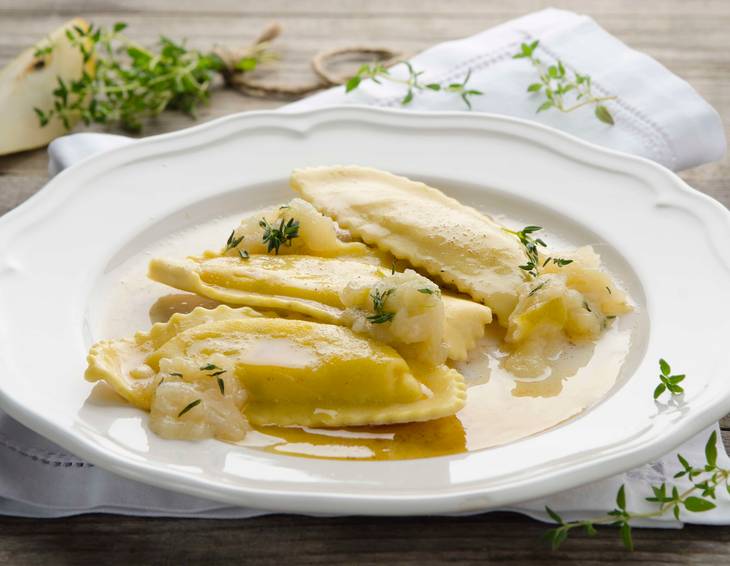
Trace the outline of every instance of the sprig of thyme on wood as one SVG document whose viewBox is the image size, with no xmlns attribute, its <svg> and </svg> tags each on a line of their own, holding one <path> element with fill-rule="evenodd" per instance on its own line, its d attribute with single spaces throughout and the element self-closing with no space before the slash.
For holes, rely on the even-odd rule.
<svg viewBox="0 0 730 566">
<path fill-rule="evenodd" d="M 374 324 L 380 324 L 392 321 L 396 313 L 385 310 L 385 304 L 388 297 L 394 293 L 395 289 L 391 288 L 381 292 L 376 289 L 370 296 L 373 303 L 373 308 L 374 314 L 366 317 L 368 321 Z"/>
<path fill-rule="evenodd" d="M 547 248 L 547 244 L 540 238 L 533 238 L 532 234 L 541 230 L 541 226 L 528 226 L 519 231 L 515 231 L 503 228 L 504 231 L 517 237 L 524 248 L 528 261 L 523 265 L 519 265 L 520 268 L 534 278 L 538 278 L 541 265 L 539 255 L 538 246 Z M 548 257 L 542 263 L 542 268 L 552 262 L 559 267 L 567 266 L 574 260 L 552 257 Z"/>
<path fill-rule="evenodd" d="M 410 62 L 402 61 L 397 64 L 405 65 L 408 71 L 408 77 L 404 79 L 393 77 L 385 66 L 379 63 L 362 65 L 354 76 L 345 83 L 345 92 L 349 93 L 358 88 L 363 80 L 370 79 L 377 84 L 382 84 L 382 80 L 402 84 L 407 87 L 406 93 L 401 100 L 402 105 L 408 105 L 413 99 L 416 93 L 428 90 L 436 92 L 452 93 L 459 95 L 468 108 L 472 109 L 470 97 L 484 94 L 479 90 L 468 88 L 467 84 L 471 77 L 471 70 L 468 71 L 463 81 L 446 84 L 442 84 L 438 82 L 422 83 L 420 78 L 424 71 L 416 71 Z"/>
<path fill-rule="evenodd" d="M 528 59 L 539 73 L 539 81 L 531 84 L 526 88 L 528 93 L 542 93 L 545 97 L 544 102 L 538 107 L 537 113 L 553 108 L 563 112 L 571 112 L 585 106 L 593 105 L 595 115 L 600 121 L 610 125 L 614 125 L 614 118 L 604 103 L 616 99 L 616 96 L 596 96 L 592 91 L 592 82 L 590 76 L 573 72 L 571 76 L 559 59 L 554 65 L 546 65 L 535 55 L 535 51 L 539 44 L 539 39 L 529 43 L 522 43 L 519 52 L 512 57 L 516 59 Z M 572 93 L 567 99 L 568 93 Z"/>
<path fill-rule="evenodd" d="M 675 519 L 679 520 L 681 510 L 694 513 L 705 512 L 715 508 L 716 490 L 723 488 L 730 494 L 730 470 L 717 466 L 717 434 L 714 430 L 705 444 L 705 464 L 699 467 L 692 466 L 681 454 L 676 455 L 683 470 L 674 475 L 675 480 L 686 476 L 691 485 L 683 490 L 675 485 L 662 484 L 651 487 L 653 495 L 644 500 L 656 504 L 657 508 L 651 512 L 637 513 L 628 510 L 624 485 L 618 490 L 616 498 L 616 507 L 605 515 L 594 519 L 575 521 L 565 521 L 558 513 L 546 506 L 546 513 L 559 525 L 546 533 L 545 537 L 550 541 L 554 551 L 567 539 L 570 531 L 583 528 L 590 537 L 596 534 L 596 525 L 611 525 L 619 527 L 624 547 L 632 551 L 634 547 L 632 536 L 631 520 L 662 517 L 671 511 Z"/>
<path fill-rule="evenodd" d="M 156 49 L 146 48 L 132 41 L 122 33 L 128 25 L 119 21 L 110 28 L 91 25 L 86 29 L 78 25 L 66 31 L 67 39 L 81 54 L 86 67 L 79 78 L 68 82 L 59 77 L 55 91 L 53 108 L 34 108 L 42 127 L 54 119 L 59 119 L 68 131 L 79 117 L 87 125 L 94 123 L 117 125 L 130 132 L 140 132 L 145 119 L 155 116 L 166 110 L 177 110 L 193 116 L 198 106 L 208 100 L 215 75 L 227 73 L 242 73 L 251 71 L 261 63 L 272 58 L 265 42 L 253 45 L 236 61 L 225 61 L 216 53 L 207 53 L 187 48 L 184 44 L 162 36 Z M 52 47 L 44 49 L 43 56 L 52 51 Z"/>
<path fill-rule="evenodd" d="M 288 221 L 282 216 L 278 227 L 269 223 L 265 218 L 262 218 L 258 225 L 263 229 L 262 241 L 267 245 L 267 253 L 273 251 L 278 255 L 281 245 L 285 244 L 290 247 L 293 239 L 299 236 L 299 222 L 291 217 Z"/>
</svg>

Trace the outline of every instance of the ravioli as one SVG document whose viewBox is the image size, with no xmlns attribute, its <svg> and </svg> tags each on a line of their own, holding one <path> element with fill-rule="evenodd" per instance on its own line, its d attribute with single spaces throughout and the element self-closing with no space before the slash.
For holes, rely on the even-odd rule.
<svg viewBox="0 0 730 566">
<path fill-rule="evenodd" d="M 170 323 L 158 323 L 150 333 L 139 333 L 134 340 L 102 341 L 91 349 L 86 377 L 90 381 L 104 380 L 129 401 L 142 408 L 162 413 L 159 429 L 169 432 L 168 437 L 175 437 L 174 425 L 182 420 L 194 439 L 212 433 L 224 437 L 218 430 L 233 407 L 241 406 L 248 421 L 260 425 L 293 426 L 349 426 L 430 420 L 453 414 L 464 406 L 466 394 L 463 376 L 446 366 L 426 367 L 417 363 L 408 363 L 391 347 L 357 335 L 345 327 L 303 321 L 251 316 L 251 309 L 237 309 L 221 306 L 211 312 L 200 308 L 187 315 L 175 315 Z M 230 400 L 227 406 L 215 405 L 215 400 Z M 203 417 L 207 409 L 214 414 Z M 218 379 L 228 379 L 220 386 Z M 239 422 L 235 430 L 244 428 Z"/>
<path fill-rule="evenodd" d="M 149 276 L 156 281 L 229 304 L 282 310 L 301 314 L 322 322 L 345 325 L 393 345 L 413 357 L 438 364 L 444 359 L 439 344 L 444 341 L 447 356 L 453 360 L 464 360 L 468 352 L 484 334 L 484 328 L 492 319 L 490 309 L 484 305 L 446 294 L 441 297 L 438 287 L 427 279 L 412 272 L 406 276 L 377 265 L 343 259 L 293 255 L 282 256 L 252 255 L 247 259 L 233 258 L 189 258 L 185 260 L 153 259 L 149 266 Z M 383 324 L 373 324 L 366 318 L 373 315 L 371 295 L 376 286 L 383 292 L 403 286 L 403 290 L 388 297 L 387 308 L 395 313 L 393 320 Z"/>
<path fill-rule="evenodd" d="M 323 215 L 307 202 L 301 199 L 295 198 L 285 205 L 268 207 L 247 216 L 233 232 L 228 242 L 220 252 L 207 252 L 207 256 L 226 255 L 238 257 L 240 253 L 257 254 L 266 254 L 269 250 L 269 245 L 263 240 L 264 228 L 260 225 L 263 222 L 275 227 L 285 225 L 290 222 L 296 222 L 296 236 L 271 252 L 277 255 L 296 254 L 306 254 L 324 257 L 333 257 L 343 255 L 364 255 L 369 249 L 361 242 L 345 242 L 338 237 L 348 235 L 343 233 L 332 219 Z"/>
<path fill-rule="evenodd" d="M 506 326 L 508 317 L 517 303 L 519 286 L 525 281 L 525 275 L 519 266 L 525 264 L 526 258 L 518 240 L 505 232 L 499 224 L 472 208 L 464 205 L 429 186 L 379 170 L 357 166 L 312 167 L 292 171 L 291 187 L 314 206 L 367 243 L 375 245 L 445 281 L 478 301 L 483 302 L 495 312 L 501 325 Z"/>
</svg>

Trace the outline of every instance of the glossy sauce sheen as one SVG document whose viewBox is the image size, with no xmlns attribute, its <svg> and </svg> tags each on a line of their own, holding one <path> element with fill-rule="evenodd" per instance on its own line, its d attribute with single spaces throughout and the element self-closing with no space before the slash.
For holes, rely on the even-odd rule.
<svg viewBox="0 0 730 566">
<path fill-rule="evenodd" d="M 467 361 L 454 366 L 468 381 L 467 405 L 456 415 L 421 423 L 335 429 L 257 427 L 239 445 L 281 454 L 310 457 L 364 460 L 386 460 L 430 457 L 478 450 L 514 441 L 550 429 L 579 414 L 603 399 L 616 384 L 631 343 L 631 315 L 612 324 L 597 342 L 575 347 L 553 363 L 549 376 L 541 379 L 517 379 L 500 367 L 500 358 L 505 355 L 500 346 L 503 331 L 494 322 Z M 146 265 L 151 257 L 180 257 L 219 247 L 221 236 L 230 232 L 230 226 L 237 225 L 240 214 L 214 221 L 180 233 L 125 261 L 108 274 L 102 313 L 94 332 L 97 337 L 110 338 L 127 336 L 153 322 L 165 321 L 175 312 L 188 312 L 196 306 L 216 306 L 215 302 L 171 289 L 146 278 Z M 121 311 L 115 307 L 121 304 L 128 307 Z"/>
</svg>

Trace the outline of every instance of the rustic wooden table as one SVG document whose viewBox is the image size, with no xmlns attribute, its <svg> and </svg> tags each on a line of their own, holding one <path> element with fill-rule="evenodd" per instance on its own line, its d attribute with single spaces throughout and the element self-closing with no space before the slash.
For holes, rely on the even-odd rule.
<svg viewBox="0 0 730 566">
<path fill-rule="evenodd" d="M 730 39 L 730 4 L 727 0 L 563 1 L 522 0 L 500 1 L 459 0 L 447 2 L 436 0 L 345 0 L 334 2 L 271 0 L 128 0 L 121 2 L 98 0 L 3 0 L 0 4 L 0 66 L 63 21 L 79 14 L 101 25 L 123 20 L 130 24 L 129 35 L 151 44 L 160 33 L 176 38 L 188 38 L 190 46 L 206 47 L 215 43 L 246 44 L 272 19 L 281 23 L 285 33 L 276 44 L 283 57 L 276 80 L 295 83 L 312 79 L 307 62 L 319 49 L 354 44 L 378 44 L 411 53 L 438 42 L 472 34 L 519 15 L 550 5 L 590 14 L 609 31 L 635 48 L 650 54 L 693 85 L 724 117 L 730 117 Z M 730 528 L 690 526 L 681 531 L 643 530 L 636 532 L 637 549 L 632 555 L 622 550 L 614 529 L 602 528 L 594 539 L 578 535 L 557 552 L 550 552 L 540 538 L 546 526 L 512 514 L 491 514 L 464 518 L 308 518 L 283 515 L 237 521 L 146 519 L 99 515 L 57 520 L 0 519 L 0 564 L 173 563 L 255 561 L 259 563 L 374 563 L 389 560 L 399 564 L 422 564 L 455 561 L 467 563 L 490 561 L 524 564 L 552 562 L 591 564 L 631 561 L 650 563 L 729 563 Z M 46 182 L 47 157 L 44 149 L 0 158 L 0 215 L 23 202 Z M 730 206 L 730 162 L 726 159 L 681 173 L 692 186 Z M 199 117 L 205 120 L 235 111 L 277 107 L 282 101 L 251 98 L 223 91 Z M 172 114 L 161 118 L 145 132 L 152 134 L 188 126 L 190 119 Z M 730 432 L 724 432 L 725 445 L 730 444 Z"/>
</svg>

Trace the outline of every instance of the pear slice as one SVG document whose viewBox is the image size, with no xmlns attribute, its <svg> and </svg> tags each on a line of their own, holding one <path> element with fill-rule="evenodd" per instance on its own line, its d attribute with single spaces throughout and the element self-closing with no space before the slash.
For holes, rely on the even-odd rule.
<svg viewBox="0 0 730 566">
<path fill-rule="evenodd" d="M 33 108 L 38 108 L 44 111 L 51 109 L 54 103 L 53 92 L 57 85 L 59 76 L 67 83 L 80 77 L 84 67 L 83 57 L 78 48 L 71 45 L 65 31 L 77 27 L 88 30 L 88 23 L 82 19 L 76 18 L 66 23 L 41 41 L 24 51 L 0 71 L 0 108 L 2 108 L 2 119 L 0 123 L 0 155 L 12 153 L 44 146 L 57 137 L 66 133 L 64 126 L 59 119 L 52 118 L 46 126 L 42 126 Z M 38 51 L 52 46 L 50 53 L 35 55 Z"/>
</svg>

